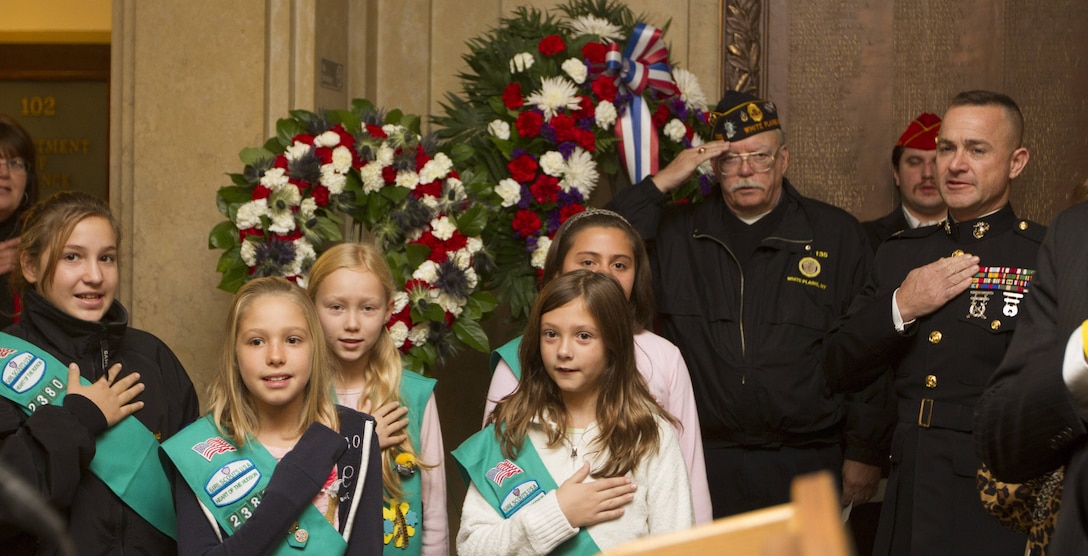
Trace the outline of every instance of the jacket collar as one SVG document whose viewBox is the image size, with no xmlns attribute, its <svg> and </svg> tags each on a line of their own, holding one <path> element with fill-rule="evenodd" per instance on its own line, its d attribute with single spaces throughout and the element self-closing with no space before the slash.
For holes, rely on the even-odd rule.
<svg viewBox="0 0 1088 556">
<path fill-rule="evenodd" d="M 20 322 L 34 329 L 63 355 L 78 361 L 88 355 L 102 350 L 104 340 L 110 352 L 115 352 L 119 347 L 128 325 L 129 318 L 126 310 L 116 299 L 101 320 L 96 322 L 82 320 L 68 314 L 58 308 L 33 289 L 27 289 L 22 297 L 24 306 Z"/>
<path fill-rule="evenodd" d="M 783 248 L 783 243 L 792 246 L 799 246 L 811 242 L 814 236 L 812 226 L 802 204 L 804 198 L 784 176 L 779 204 L 774 210 L 782 209 L 786 212 L 772 234 L 763 240 L 763 244 L 772 244 Z M 724 201 L 719 190 L 715 188 L 715 194 L 707 200 L 712 205 L 706 210 L 696 211 L 693 220 L 693 235 L 707 234 L 724 241 L 722 219 L 733 216 Z"/>
<path fill-rule="evenodd" d="M 956 243 L 961 244 L 969 244 L 984 240 L 988 238 L 1013 228 L 1017 222 L 1017 218 L 1011 207 L 1011 204 L 1006 204 L 1004 207 L 993 213 L 982 217 L 957 223 L 949 214 L 943 225 L 944 232 Z"/>
</svg>

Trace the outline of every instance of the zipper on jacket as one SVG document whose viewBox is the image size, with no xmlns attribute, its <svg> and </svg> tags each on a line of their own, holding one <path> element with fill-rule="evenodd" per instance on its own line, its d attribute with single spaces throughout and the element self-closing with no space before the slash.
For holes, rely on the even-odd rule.
<svg viewBox="0 0 1088 556">
<path fill-rule="evenodd" d="M 745 279 L 743 269 L 735 255 L 728 246 L 716 238 L 712 236 L 704 234 L 694 233 L 692 238 L 703 239 L 708 239 L 720 245 L 733 260 L 738 267 L 740 278 L 740 301 L 739 320 L 740 342 L 743 360 L 746 356 L 746 348 L 744 324 L 744 299 Z M 742 385 L 746 384 L 746 370 L 742 374 Z"/>
</svg>

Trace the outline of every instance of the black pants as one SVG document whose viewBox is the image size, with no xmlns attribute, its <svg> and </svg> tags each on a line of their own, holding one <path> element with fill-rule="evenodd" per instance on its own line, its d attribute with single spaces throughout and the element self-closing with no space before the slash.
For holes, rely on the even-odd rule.
<svg viewBox="0 0 1088 556">
<path fill-rule="evenodd" d="M 841 473 L 843 460 L 842 449 L 838 444 L 800 447 L 783 447 L 775 449 L 733 447 L 729 448 L 711 448 L 704 446 L 707 475 L 715 519 L 789 502 L 791 481 L 796 476 L 823 470 L 831 471 L 837 482 L 841 484 Z"/>
</svg>

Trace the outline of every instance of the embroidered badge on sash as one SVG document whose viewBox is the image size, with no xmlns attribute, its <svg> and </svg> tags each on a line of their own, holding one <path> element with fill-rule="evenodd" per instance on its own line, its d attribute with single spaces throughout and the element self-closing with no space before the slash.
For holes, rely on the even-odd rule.
<svg viewBox="0 0 1088 556">
<path fill-rule="evenodd" d="M 0 347 L 0 358 L 3 358 L 17 351 L 17 350 L 10 348 L 6 348 Z"/>
<path fill-rule="evenodd" d="M 971 302 L 967 317 L 972 318 L 986 318 L 985 314 L 986 304 L 995 291 L 1002 291 L 1004 303 L 1002 312 L 1005 316 L 1014 317 L 1018 314 L 1018 306 L 1028 290 L 1035 270 L 1010 267 L 1001 267 L 981 266 L 979 272 L 972 277 L 971 290 Z"/>
<path fill-rule="evenodd" d="M 262 475 L 250 459 L 242 459 L 228 463 L 215 472 L 205 486 L 205 490 L 217 507 L 227 506 L 243 498 L 256 487 Z"/>
<path fill-rule="evenodd" d="M 30 353 L 21 353 L 7 362 L 3 369 L 2 378 L 3 384 L 9 387 L 17 393 L 21 394 L 36 386 L 45 375 L 46 365 L 44 361 Z"/>
<path fill-rule="evenodd" d="M 236 451 L 235 448 L 221 437 L 213 437 L 198 443 L 192 446 L 192 450 L 204 457 L 207 461 L 211 461 L 213 456 L 223 453 Z"/>
<path fill-rule="evenodd" d="M 544 494 L 540 486 L 538 481 L 530 479 L 514 487 L 503 499 L 500 506 L 500 510 L 504 517 L 509 518 L 520 509 L 540 496 Z"/>
<path fill-rule="evenodd" d="M 522 469 L 507 459 L 499 463 L 488 471 L 485 476 L 499 486 L 502 486 L 503 481 L 516 475 L 523 473 Z"/>
<path fill-rule="evenodd" d="M 406 548 L 410 542 L 410 538 L 414 536 L 418 525 L 418 517 L 415 511 L 411 510 L 407 502 L 393 500 L 388 507 L 383 507 L 384 527 L 384 543 L 388 545 L 391 541 L 396 548 Z"/>
</svg>

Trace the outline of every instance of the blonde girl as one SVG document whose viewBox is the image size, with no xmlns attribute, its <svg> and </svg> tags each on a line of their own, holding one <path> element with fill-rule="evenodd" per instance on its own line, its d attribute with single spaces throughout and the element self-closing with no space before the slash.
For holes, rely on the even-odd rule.
<svg viewBox="0 0 1088 556">
<path fill-rule="evenodd" d="M 313 305 L 302 289 L 281 277 L 254 279 L 239 290 L 228 313 L 226 341 L 221 369 L 211 387 L 210 412 L 163 446 L 179 471 L 177 506 L 179 529 L 185 532 L 179 541 L 179 554 L 266 554 L 292 547 L 317 554 L 372 554 L 380 544 L 380 479 L 377 462 L 378 450 L 373 421 L 356 411 L 334 405 L 330 393 L 334 363 L 330 358 Z"/>
<path fill-rule="evenodd" d="M 558 276 L 544 287 L 532 310 L 518 356 L 523 372 L 518 390 L 496 404 L 492 424 L 466 441 L 453 454 L 471 483 L 464 504 L 457 544 L 459 554 L 592 554 L 638 537 L 682 529 L 693 525 L 690 487 L 670 416 L 654 401 L 636 367 L 629 306 L 620 285 L 611 276 L 580 270 Z"/>
<path fill-rule="evenodd" d="M 585 269 L 610 275 L 620 283 L 628 302 L 633 328 L 637 366 L 651 393 L 661 406 L 680 423 L 676 429 L 691 484 L 696 523 L 709 523 L 712 519 L 712 509 L 706 475 L 701 433 L 690 376 L 682 355 L 675 345 L 650 330 L 655 312 L 650 264 L 644 245 L 639 235 L 623 217 L 612 211 L 591 208 L 570 218 L 557 230 L 547 254 L 543 271 L 543 281 L 547 282 L 564 273 L 579 269 Z M 517 347 L 522 338 L 517 338 L 492 353 L 492 378 L 487 397 L 484 416 L 485 426 L 496 403 L 518 387 L 517 366 Z"/>
<path fill-rule="evenodd" d="M 434 395 L 435 381 L 402 368 L 400 354 L 386 328 L 395 306 L 393 275 L 380 250 L 369 243 L 344 243 L 331 248 L 321 255 L 311 268 L 307 290 L 317 309 L 326 341 L 339 365 L 339 372 L 334 378 L 336 394 L 340 403 L 374 415 L 382 452 L 382 475 L 385 487 L 385 554 L 405 554 L 445 555 L 449 552 L 443 443 Z"/>
</svg>

